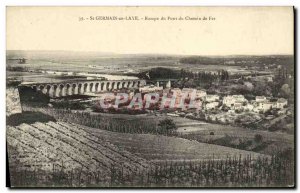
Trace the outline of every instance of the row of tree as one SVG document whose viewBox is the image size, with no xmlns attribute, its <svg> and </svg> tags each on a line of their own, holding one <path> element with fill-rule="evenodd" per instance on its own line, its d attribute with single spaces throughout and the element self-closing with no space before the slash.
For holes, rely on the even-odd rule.
<svg viewBox="0 0 300 193">
<path fill-rule="evenodd" d="M 141 134 L 146 133 L 157 134 L 168 135 L 172 134 L 176 132 L 176 126 L 172 119 L 167 119 L 160 120 L 148 119 L 134 119 L 134 121 L 127 119 L 117 118 L 110 116 L 103 116 L 98 113 L 93 113 L 81 111 L 75 111 L 63 109 L 58 109 L 43 107 L 36 108 L 28 107 L 23 107 L 33 112 L 39 112 L 52 117 L 57 120 L 66 122 L 75 123 L 80 125 L 84 125 L 89 127 L 102 129 L 116 132 L 127 133 L 139 133 Z"/>
</svg>

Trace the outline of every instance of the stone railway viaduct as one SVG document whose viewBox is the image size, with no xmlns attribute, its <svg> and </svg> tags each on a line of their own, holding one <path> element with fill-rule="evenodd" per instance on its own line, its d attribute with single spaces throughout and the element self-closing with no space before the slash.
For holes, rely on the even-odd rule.
<svg viewBox="0 0 300 193">
<path fill-rule="evenodd" d="M 95 80 L 77 81 L 67 82 L 45 83 L 33 83 L 23 84 L 20 86 L 30 87 L 35 91 L 40 92 L 52 98 L 56 98 L 61 97 L 75 95 L 82 95 L 90 93 L 104 92 L 108 92 L 114 90 L 118 90 L 123 88 L 127 89 L 134 88 L 138 88 L 143 86 L 147 84 L 145 80 L 136 79 L 138 80 L 113 80 L 107 81 Z"/>
</svg>

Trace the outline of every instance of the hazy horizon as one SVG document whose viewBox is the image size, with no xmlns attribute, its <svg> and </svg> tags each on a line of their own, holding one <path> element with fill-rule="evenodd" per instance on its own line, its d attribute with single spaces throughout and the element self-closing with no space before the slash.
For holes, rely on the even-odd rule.
<svg viewBox="0 0 300 193">
<path fill-rule="evenodd" d="M 210 54 L 212 55 L 191 54 L 177 54 L 159 53 L 117 53 L 113 52 L 97 51 L 89 51 L 71 50 L 6 50 L 6 52 L 11 52 L 9 51 L 18 52 L 67 52 L 86 53 L 90 53 L 108 55 L 152 55 L 171 56 L 190 56 L 217 57 L 230 57 L 249 56 L 294 56 L 294 52 L 293 54 L 283 54 L 285 53 L 279 54 L 237 54 L 219 55 Z"/>
</svg>

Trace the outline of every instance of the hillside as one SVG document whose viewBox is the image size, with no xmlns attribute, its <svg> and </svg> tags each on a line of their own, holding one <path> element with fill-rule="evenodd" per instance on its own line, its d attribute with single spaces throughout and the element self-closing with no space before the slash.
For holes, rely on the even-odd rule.
<svg viewBox="0 0 300 193">
<path fill-rule="evenodd" d="M 214 184 L 228 186 L 239 185 L 247 179 L 250 187 L 259 183 L 263 186 L 276 186 L 276 176 L 286 180 L 281 182 L 286 184 L 294 179 L 290 172 L 286 173 L 282 171 L 290 171 L 289 168 L 293 166 L 279 159 L 261 154 L 215 145 L 207 144 L 180 138 L 146 134 L 133 134 L 112 132 L 78 125 L 70 123 L 49 121 L 44 123 L 38 122 L 7 127 L 7 135 L 10 175 L 13 186 L 20 187 L 37 187 L 50 186 L 79 187 L 86 186 L 93 187 L 97 186 L 104 187 L 119 186 L 123 187 L 128 186 L 149 187 L 159 182 L 161 186 L 207 186 L 208 181 Z M 237 173 L 237 177 L 232 177 Z"/>
<path fill-rule="evenodd" d="M 264 155 L 256 153 L 216 145 L 201 143 L 180 138 L 146 134 L 130 134 L 113 132 L 62 122 L 50 122 L 46 123 L 22 124 L 15 127 L 8 126 L 7 133 L 8 144 L 14 147 L 18 146 L 23 147 L 18 149 L 21 163 L 29 162 L 32 163 L 40 163 L 36 165 L 44 169 L 52 169 L 47 167 L 51 162 L 60 165 L 63 161 L 67 169 L 74 169 L 83 167 L 84 169 L 95 170 L 100 166 L 101 170 L 105 171 L 112 166 L 119 166 L 124 165 L 125 169 L 129 171 L 133 171 L 137 168 L 143 169 L 147 167 L 149 161 L 154 162 L 159 162 L 174 161 L 178 162 L 189 161 L 197 161 L 214 159 L 218 160 L 236 156 L 246 157 L 250 155 L 254 158 Z M 28 154 L 30 150 L 34 155 Z"/>
<path fill-rule="evenodd" d="M 128 152 L 120 149 L 108 142 L 97 138 L 80 129 L 77 129 L 70 125 L 57 122 L 42 123 L 38 122 L 33 124 L 22 124 L 16 127 L 8 126 L 7 131 L 7 139 L 8 145 L 12 147 L 8 149 L 10 157 L 9 156 L 10 166 L 15 165 L 19 169 L 27 168 L 29 170 L 39 169 L 51 171 L 53 165 L 64 167 L 64 170 L 81 169 L 92 171 L 96 171 L 98 170 L 104 173 L 109 173 L 112 166 L 113 167 L 120 167 L 126 172 L 136 172 L 140 169 L 148 167 L 147 161 Z M 15 152 L 11 151 L 16 148 Z M 28 166 L 29 163 L 34 165 Z"/>
</svg>

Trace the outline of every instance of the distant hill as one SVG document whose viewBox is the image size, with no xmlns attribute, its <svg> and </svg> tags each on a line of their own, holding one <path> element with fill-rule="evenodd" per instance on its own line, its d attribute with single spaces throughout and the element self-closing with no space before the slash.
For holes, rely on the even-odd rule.
<svg viewBox="0 0 300 193">
<path fill-rule="evenodd" d="M 90 58 L 95 59 L 104 57 L 108 57 L 108 56 L 112 57 L 116 54 L 111 53 L 99 52 L 89 52 L 69 51 L 37 51 L 31 50 L 27 51 L 21 50 L 7 50 L 6 53 L 7 59 L 17 58 L 36 59 L 46 59 L 44 60 L 51 59 L 57 59 L 62 60 L 62 59 L 66 60 L 73 59 L 71 60 L 78 59 L 86 59 Z"/>
<path fill-rule="evenodd" d="M 203 56 L 193 56 L 183 57 L 180 59 L 180 63 L 187 64 L 192 64 L 211 65 L 232 65 L 241 66 L 245 65 L 250 66 L 257 66 L 265 64 L 270 64 L 285 65 L 294 64 L 294 57 L 291 55 L 269 55 L 265 56 L 209 56 L 211 57 Z"/>
</svg>

